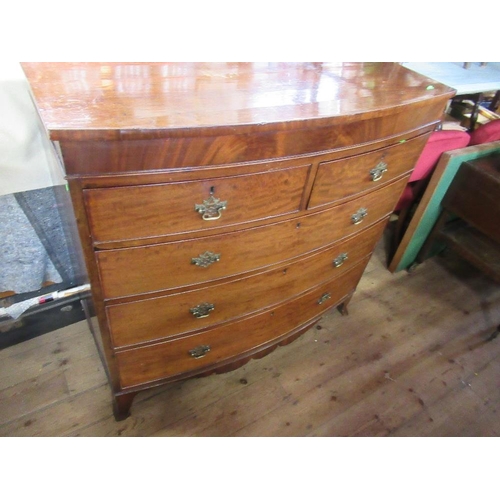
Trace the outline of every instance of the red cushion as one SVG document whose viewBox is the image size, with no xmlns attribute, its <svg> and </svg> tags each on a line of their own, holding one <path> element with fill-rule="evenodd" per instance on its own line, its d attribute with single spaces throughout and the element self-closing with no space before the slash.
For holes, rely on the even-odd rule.
<svg viewBox="0 0 500 500">
<path fill-rule="evenodd" d="M 500 120 L 495 120 L 487 123 L 481 126 L 475 130 L 470 133 L 471 138 L 470 145 L 476 145 L 494 141 L 500 140 Z"/>
<path fill-rule="evenodd" d="M 470 136 L 467 132 L 458 130 L 443 130 L 432 132 L 418 160 L 414 170 L 409 180 L 410 183 L 424 179 L 432 173 L 440 158 L 442 153 L 468 146 L 470 141 Z M 415 197 L 412 184 L 408 184 L 396 206 L 395 211 L 408 207 L 413 203 Z"/>
<path fill-rule="evenodd" d="M 441 130 L 432 132 L 416 164 L 409 181 L 411 182 L 425 178 L 429 175 L 437 164 L 442 153 L 468 146 L 470 141 L 470 136 L 467 132 L 458 130 Z"/>
</svg>

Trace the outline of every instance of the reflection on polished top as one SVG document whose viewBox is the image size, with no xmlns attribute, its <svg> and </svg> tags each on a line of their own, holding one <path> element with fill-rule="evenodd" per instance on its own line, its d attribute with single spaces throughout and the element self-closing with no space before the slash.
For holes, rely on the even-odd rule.
<svg viewBox="0 0 500 500">
<path fill-rule="evenodd" d="M 186 133 L 186 129 L 197 129 L 197 134 L 212 127 L 241 127 L 256 126 L 275 128 L 293 127 L 293 123 L 311 120 L 333 120 L 366 113 L 384 115 L 384 110 L 417 101 L 422 101 L 450 91 L 447 87 L 411 71 L 396 63 L 23 63 L 22 67 L 30 82 L 32 92 L 42 119 L 53 140 L 90 138 L 99 131 L 113 139 L 139 131 L 143 134 L 154 131 L 169 136 Z"/>
</svg>

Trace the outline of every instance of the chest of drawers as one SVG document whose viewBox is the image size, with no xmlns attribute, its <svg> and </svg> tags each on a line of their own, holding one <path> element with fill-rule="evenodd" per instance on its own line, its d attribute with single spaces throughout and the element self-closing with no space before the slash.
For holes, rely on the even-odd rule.
<svg viewBox="0 0 500 500">
<path fill-rule="evenodd" d="M 100 331 L 98 339 L 109 377 L 116 419 L 127 417 L 137 391 L 188 377 L 234 369 L 289 342 L 312 326 L 329 309 L 336 306 L 344 312 L 430 132 L 436 127 L 454 91 L 395 64 L 297 64 L 171 64 L 23 63 L 39 115 L 60 155 L 66 173 L 88 272 Z"/>
</svg>

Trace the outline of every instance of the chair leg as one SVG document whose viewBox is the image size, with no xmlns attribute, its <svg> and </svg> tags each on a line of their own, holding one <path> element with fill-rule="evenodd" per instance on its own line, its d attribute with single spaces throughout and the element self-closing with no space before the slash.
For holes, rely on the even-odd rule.
<svg viewBox="0 0 500 500">
<path fill-rule="evenodd" d="M 402 239 L 404 232 L 404 228 L 405 224 L 410 208 L 411 207 L 404 207 L 399 211 L 398 218 L 395 225 L 391 239 L 389 257 L 389 261 L 393 258 Z"/>
</svg>

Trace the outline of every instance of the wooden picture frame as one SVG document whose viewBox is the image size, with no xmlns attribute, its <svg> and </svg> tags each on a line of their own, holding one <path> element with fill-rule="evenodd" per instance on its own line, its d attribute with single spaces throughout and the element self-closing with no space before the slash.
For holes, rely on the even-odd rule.
<svg viewBox="0 0 500 500">
<path fill-rule="evenodd" d="M 426 240 L 441 212 L 441 201 L 462 162 L 472 160 L 495 153 L 500 153 L 500 140 L 488 143 L 457 149 L 442 154 L 419 204 L 388 267 L 389 271 L 395 273 L 411 267 L 416 261 L 419 252 Z"/>
</svg>

